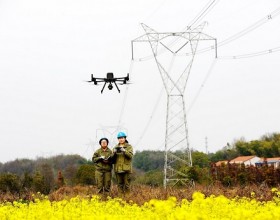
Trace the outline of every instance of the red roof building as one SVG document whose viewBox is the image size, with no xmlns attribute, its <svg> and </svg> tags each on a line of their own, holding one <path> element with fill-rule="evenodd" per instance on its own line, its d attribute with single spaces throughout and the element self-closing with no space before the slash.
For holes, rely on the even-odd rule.
<svg viewBox="0 0 280 220">
<path fill-rule="evenodd" d="M 236 158 L 231 160 L 230 163 L 233 164 L 245 164 L 243 165 L 248 166 L 252 165 L 255 166 L 256 163 L 260 161 L 261 158 L 253 155 L 251 156 L 240 156 Z"/>
</svg>

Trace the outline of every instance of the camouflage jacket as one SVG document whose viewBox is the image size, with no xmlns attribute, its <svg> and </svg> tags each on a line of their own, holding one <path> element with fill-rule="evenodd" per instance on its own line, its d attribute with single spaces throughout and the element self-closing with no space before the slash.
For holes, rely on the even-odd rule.
<svg viewBox="0 0 280 220">
<path fill-rule="evenodd" d="M 111 150 L 108 148 L 107 147 L 105 151 L 101 148 L 97 149 L 93 155 L 92 160 L 95 166 L 96 170 L 101 171 L 111 171 L 112 169 L 112 150 Z M 102 159 L 99 157 L 104 156 L 105 158 L 106 159 Z"/>
<path fill-rule="evenodd" d="M 117 173 L 123 173 L 125 172 L 132 173 L 132 163 L 133 153 L 133 149 L 131 145 L 127 143 L 125 143 L 125 145 L 123 147 L 125 151 L 120 151 L 120 147 L 119 144 L 114 147 L 113 150 L 114 171 Z"/>
</svg>

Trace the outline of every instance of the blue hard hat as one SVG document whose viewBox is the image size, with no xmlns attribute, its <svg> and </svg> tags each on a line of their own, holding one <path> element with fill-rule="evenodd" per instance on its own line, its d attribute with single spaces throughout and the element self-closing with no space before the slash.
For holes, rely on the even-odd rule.
<svg viewBox="0 0 280 220">
<path fill-rule="evenodd" d="M 120 132 L 117 134 L 117 138 L 125 137 L 126 139 L 126 134 L 124 132 Z"/>
</svg>

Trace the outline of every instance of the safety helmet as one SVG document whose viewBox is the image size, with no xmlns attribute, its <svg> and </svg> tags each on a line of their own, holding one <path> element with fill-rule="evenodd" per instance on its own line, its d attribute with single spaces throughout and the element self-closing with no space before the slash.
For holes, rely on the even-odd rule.
<svg viewBox="0 0 280 220">
<path fill-rule="evenodd" d="M 124 132 L 120 132 L 117 134 L 117 138 L 125 137 L 126 138 L 127 137 L 125 133 Z"/>
<path fill-rule="evenodd" d="M 101 145 L 102 140 L 106 140 L 107 142 L 107 146 L 109 142 L 110 141 L 106 138 L 104 137 L 99 140 L 99 144 Z"/>
</svg>

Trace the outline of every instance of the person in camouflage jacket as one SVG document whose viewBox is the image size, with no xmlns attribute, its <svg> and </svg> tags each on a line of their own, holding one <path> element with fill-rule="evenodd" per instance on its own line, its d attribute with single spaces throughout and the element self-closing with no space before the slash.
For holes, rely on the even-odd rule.
<svg viewBox="0 0 280 220">
<path fill-rule="evenodd" d="M 101 147 L 95 151 L 93 155 L 92 160 L 95 166 L 95 177 L 97 185 L 98 193 L 106 193 L 110 192 L 112 175 L 112 151 L 108 147 L 109 140 L 106 138 L 101 138 L 99 142 L 99 143 Z"/>
<path fill-rule="evenodd" d="M 122 193 L 126 193 L 130 192 L 130 176 L 132 172 L 132 167 L 133 149 L 126 139 L 126 134 L 123 132 L 119 132 L 117 136 L 119 142 L 113 149 L 114 173 L 115 172 L 117 182 L 119 191 Z"/>
</svg>

